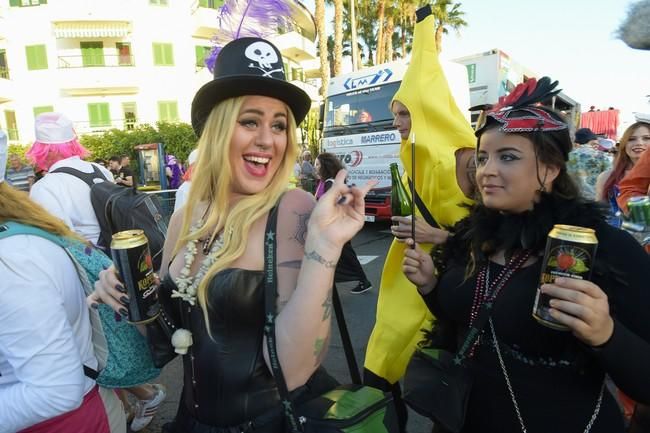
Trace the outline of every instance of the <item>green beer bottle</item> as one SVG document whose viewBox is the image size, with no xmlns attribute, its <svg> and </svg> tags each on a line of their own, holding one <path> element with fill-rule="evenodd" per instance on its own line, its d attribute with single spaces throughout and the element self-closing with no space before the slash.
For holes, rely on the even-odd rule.
<svg viewBox="0 0 650 433">
<path fill-rule="evenodd" d="M 390 166 L 392 187 L 391 188 L 391 208 L 392 216 L 406 216 L 411 215 L 411 199 L 401 180 L 397 163 L 391 163 Z"/>
</svg>

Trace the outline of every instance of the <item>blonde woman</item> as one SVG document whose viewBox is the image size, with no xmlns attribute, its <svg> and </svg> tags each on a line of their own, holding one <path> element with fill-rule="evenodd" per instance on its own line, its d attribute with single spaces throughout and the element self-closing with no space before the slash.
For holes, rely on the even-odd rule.
<svg viewBox="0 0 650 433">
<path fill-rule="evenodd" d="M 364 224 L 364 196 L 370 187 L 350 188 L 344 184 L 345 171 L 339 172 L 330 191 L 321 198 L 317 207 L 312 196 L 301 189 L 286 190 L 299 148 L 293 131 L 309 110 L 311 102 L 305 92 L 285 81 L 280 52 L 267 41 L 256 38 L 243 38 L 231 42 L 222 49 L 216 61 L 214 79 L 197 92 L 192 105 L 192 123 L 199 138 L 198 149 L 200 155 L 186 206 L 172 217 L 165 247 L 159 297 L 163 309 L 162 322 L 148 328 L 149 340 L 158 348 L 171 345 L 168 337 L 161 337 L 160 326 L 172 327 L 176 351 L 184 352 L 184 386 L 178 415 L 172 430 L 189 433 L 209 430 L 214 432 L 245 431 L 255 424 L 255 432 L 283 432 L 282 407 L 277 386 L 272 374 L 264 336 L 265 317 L 264 294 L 265 262 L 265 241 L 275 241 L 277 249 L 277 316 L 275 332 L 280 364 L 290 391 L 307 383 L 323 360 L 330 334 L 331 292 L 335 268 L 343 246 Z M 112 269 L 103 273 L 94 301 L 101 299 L 118 309 L 120 293 L 115 288 L 119 283 Z M 269 215 L 277 215 L 277 226 Z M 263 60 L 258 53 L 267 53 Z"/>
<path fill-rule="evenodd" d="M 84 365 L 95 370 L 98 364 L 93 348 L 91 326 L 83 288 L 75 267 L 63 248 L 51 241 L 37 235 L 17 234 L 0 239 L 0 327 L 0 432 L 42 433 L 56 431 L 72 431 L 82 433 L 109 433 L 126 432 L 126 421 L 121 403 L 112 391 L 98 387 L 94 380 L 84 375 Z M 43 230 L 52 235 L 70 238 L 74 242 L 83 242 L 66 225 L 30 199 L 25 192 L 14 189 L 5 182 L 6 143 L 0 130 L 0 233 L 8 229 L 7 223 L 12 221 Z"/>
</svg>

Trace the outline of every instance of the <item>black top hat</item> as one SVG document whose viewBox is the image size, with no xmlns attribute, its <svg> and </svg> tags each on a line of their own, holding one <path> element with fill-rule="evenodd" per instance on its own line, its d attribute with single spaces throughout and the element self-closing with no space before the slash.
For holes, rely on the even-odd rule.
<svg viewBox="0 0 650 433">
<path fill-rule="evenodd" d="M 311 99 L 302 89 L 286 81 L 281 53 L 273 44 L 261 38 L 247 37 L 234 40 L 225 45 L 218 55 L 214 69 L 214 79 L 201 87 L 197 92 L 192 103 L 191 112 L 191 121 L 195 133 L 200 136 L 208 116 L 217 103 L 229 98 L 246 95 L 258 95 L 267 96 L 278 99 L 286 103 L 292 111 L 297 123 L 302 122 L 311 107 Z"/>
</svg>

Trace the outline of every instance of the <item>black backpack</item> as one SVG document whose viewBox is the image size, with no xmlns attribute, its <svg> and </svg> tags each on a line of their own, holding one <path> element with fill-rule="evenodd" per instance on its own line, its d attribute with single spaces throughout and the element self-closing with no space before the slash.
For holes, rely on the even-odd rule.
<svg viewBox="0 0 650 433">
<path fill-rule="evenodd" d="M 85 182 L 90 188 L 90 199 L 101 229 L 98 246 L 109 254 L 110 245 L 113 234 L 124 230 L 139 229 L 143 230 L 148 240 L 150 252 L 152 257 L 154 270 L 160 269 L 162 258 L 162 252 L 167 230 L 167 222 L 164 216 L 160 201 L 157 197 L 137 191 L 135 187 L 131 188 L 121 186 L 107 180 L 103 173 L 95 164 L 92 164 L 94 173 L 87 173 L 68 167 L 62 167 L 54 170 L 50 173 L 64 173 L 72 175 Z"/>
</svg>

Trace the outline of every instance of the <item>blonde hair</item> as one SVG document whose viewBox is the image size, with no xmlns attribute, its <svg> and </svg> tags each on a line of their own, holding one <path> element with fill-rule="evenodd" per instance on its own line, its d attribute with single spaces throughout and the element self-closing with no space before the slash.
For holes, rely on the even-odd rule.
<svg viewBox="0 0 650 433">
<path fill-rule="evenodd" d="M 225 99 L 214 107 L 207 119 L 197 147 L 200 156 L 194 169 L 192 184 L 183 216 L 183 222 L 179 237 L 174 249 L 174 256 L 190 241 L 211 236 L 213 240 L 219 232 L 224 231 L 224 243 L 215 262 L 209 269 L 199 284 L 197 291 L 197 298 L 202 308 L 208 332 L 210 332 L 208 314 L 207 290 L 210 281 L 217 273 L 226 268 L 242 256 L 247 245 L 250 225 L 266 214 L 278 201 L 287 188 L 293 169 L 293 162 L 299 153 L 299 148 L 295 134 L 297 126 L 292 112 L 287 107 L 287 145 L 283 159 L 269 185 L 262 192 L 242 198 L 230 210 L 229 205 L 231 192 L 232 170 L 229 163 L 231 142 L 238 116 L 245 97 Z M 201 202 L 208 202 L 208 208 L 203 223 L 196 232 L 190 233 L 192 218 L 197 207 Z"/>
<path fill-rule="evenodd" d="M 86 242 L 79 236 L 72 232 L 64 222 L 51 214 L 37 203 L 30 199 L 26 192 L 15 189 L 3 181 L 0 185 L 0 223 L 12 221 L 39 228 L 53 234 L 74 238 Z"/>
</svg>

